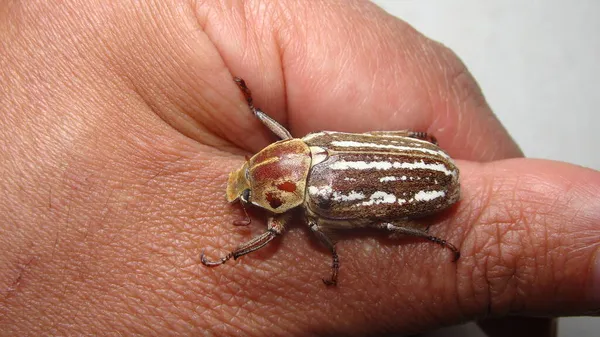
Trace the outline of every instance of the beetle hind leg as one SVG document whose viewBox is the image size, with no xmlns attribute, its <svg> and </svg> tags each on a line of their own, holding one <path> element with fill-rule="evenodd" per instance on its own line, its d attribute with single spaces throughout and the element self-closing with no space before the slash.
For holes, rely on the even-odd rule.
<svg viewBox="0 0 600 337">
<path fill-rule="evenodd" d="M 428 226 L 426 230 L 404 226 L 392 223 L 382 223 L 379 227 L 395 233 L 423 238 L 427 240 L 437 244 L 447 249 L 451 250 L 454 256 L 452 261 L 457 261 L 460 257 L 460 252 L 453 244 L 449 242 L 444 239 L 430 235 L 427 231 Z"/>
<path fill-rule="evenodd" d="M 429 134 L 425 132 L 421 132 L 408 130 L 400 130 L 398 131 L 376 131 L 366 132 L 366 134 L 378 136 L 388 136 L 405 137 L 414 138 L 427 141 L 435 145 L 439 144 L 434 136 Z"/>
<path fill-rule="evenodd" d="M 339 258 L 336 250 L 335 245 L 331 239 L 327 235 L 314 221 L 310 221 L 309 224 L 310 229 L 313 231 L 318 238 L 331 253 L 332 255 L 332 276 L 328 279 L 322 279 L 323 283 L 328 286 L 333 286 L 337 285 L 337 281 L 339 269 Z"/>
</svg>

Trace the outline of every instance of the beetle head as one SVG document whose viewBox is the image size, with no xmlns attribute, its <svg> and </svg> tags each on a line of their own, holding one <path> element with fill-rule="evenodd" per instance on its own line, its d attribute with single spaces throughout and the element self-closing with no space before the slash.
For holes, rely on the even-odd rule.
<svg viewBox="0 0 600 337">
<path fill-rule="evenodd" d="M 247 177 L 248 161 L 241 167 L 241 168 L 230 173 L 228 181 L 226 196 L 228 202 L 233 202 L 241 198 L 243 202 L 247 203 L 249 198 L 242 198 L 244 195 L 246 190 L 250 191 L 250 184 Z M 248 194 L 248 192 L 245 193 Z"/>
</svg>

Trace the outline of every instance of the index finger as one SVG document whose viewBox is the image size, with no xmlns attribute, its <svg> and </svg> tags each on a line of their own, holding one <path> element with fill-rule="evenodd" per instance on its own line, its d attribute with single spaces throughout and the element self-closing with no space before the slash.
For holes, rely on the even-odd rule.
<svg viewBox="0 0 600 337">
<path fill-rule="evenodd" d="M 251 17 L 255 11 L 248 11 L 247 24 L 252 25 L 260 21 L 260 27 L 253 27 L 260 39 L 247 38 L 244 50 L 252 55 L 230 55 L 232 39 L 224 39 L 225 35 L 241 35 L 240 25 L 213 32 L 211 38 L 225 59 L 231 60 L 229 67 L 236 75 L 244 77 L 254 92 L 257 106 L 289 128 L 296 138 L 317 130 L 333 130 L 353 132 L 409 129 L 429 132 L 438 138 L 442 147 L 454 157 L 469 160 L 484 161 L 521 156 L 521 151 L 491 111 L 477 85 L 466 68 L 450 50 L 418 33 L 406 23 L 389 15 L 372 4 L 364 3 L 359 6 L 324 6 L 318 2 L 301 5 L 303 10 L 291 8 L 298 5 L 290 3 L 286 10 L 300 14 L 290 18 L 291 22 L 276 19 L 280 16 L 263 13 L 260 19 Z M 251 133 L 257 125 L 254 121 L 237 126 L 236 132 Z M 247 110 L 241 103 L 239 111 L 232 112 L 237 120 L 248 118 Z M 251 144 L 252 150 L 260 149 L 265 144 Z M 272 36 L 271 43 L 265 43 L 264 35 Z M 316 25 L 321 29 L 307 29 Z"/>
</svg>

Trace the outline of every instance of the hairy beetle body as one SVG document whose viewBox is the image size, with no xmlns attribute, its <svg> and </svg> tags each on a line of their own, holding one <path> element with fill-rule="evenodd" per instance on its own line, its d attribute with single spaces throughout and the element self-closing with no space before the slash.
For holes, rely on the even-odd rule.
<svg viewBox="0 0 600 337">
<path fill-rule="evenodd" d="M 331 230 L 343 228 L 370 227 L 380 228 L 396 233 L 417 236 L 441 245 L 453 251 L 455 260 L 460 256 L 458 249 L 444 240 L 430 235 L 417 224 L 414 219 L 433 214 L 449 207 L 458 201 L 460 193 L 459 172 L 452 159 L 436 145 L 435 139 L 424 133 L 408 131 L 381 131 L 362 133 L 350 133 L 327 131 L 312 133 L 300 139 L 294 137 L 281 125 L 253 106 L 251 95 L 243 80 L 235 79 L 244 94 L 249 106 L 257 118 L 283 140 L 271 144 L 252 157 L 239 169 L 230 174 L 226 195 L 229 202 L 240 200 L 243 204 L 251 204 L 271 212 L 267 231 L 244 244 L 216 262 L 209 261 L 202 255 L 202 263 L 209 266 L 216 266 L 261 248 L 282 232 L 290 218 L 290 210 L 302 207 L 309 227 L 332 253 L 333 261 L 331 278 L 323 281 L 328 285 L 336 285 L 339 263 L 335 245 L 328 235 Z"/>
</svg>

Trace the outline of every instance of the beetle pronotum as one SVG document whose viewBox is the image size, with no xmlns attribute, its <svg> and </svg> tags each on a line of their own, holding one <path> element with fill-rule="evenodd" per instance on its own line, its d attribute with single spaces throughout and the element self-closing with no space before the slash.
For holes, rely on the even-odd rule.
<svg viewBox="0 0 600 337">
<path fill-rule="evenodd" d="M 241 168 L 230 174 L 226 194 L 228 202 L 240 201 L 243 207 L 250 204 L 264 209 L 270 213 L 267 223 L 267 231 L 242 245 L 217 261 L 209 261 L 202 253 L 201 260 L 204 265 L 216 266 L 262 248 L 274 238 L 282 233 L 290 219 L 290 210 L 302 208 L 308 226 L 331 252 L 333 260 L 331 277 L 322 281 L 327 285 L 336 285 L 338 276 L 339 261 L 335 246 L 328 233 L 333 230 L 369 227 L 380 228 L 396 233 L 424 238 L 451 250 L 455 261 L 460 257 L 460 252 L 455 246 L 445 240 L 428 234 L 414 219 L 438 212 L 451 206 L 458 200 L 460 195 L 459 172 L 452 159 L 436 145 L 436 139 L 422 132 L 402 131 L 380 131 L 361 133 L 350 133 L 327 131 L 311 133 L 302 138 L 293 138 L 288 130 L 253 105 L 252 94 L 242 79 L 234 78 L 242 91 L 251 110 L 258 119 L 282 140 L 268 146 L 246 161 Z"/>
</svg>

